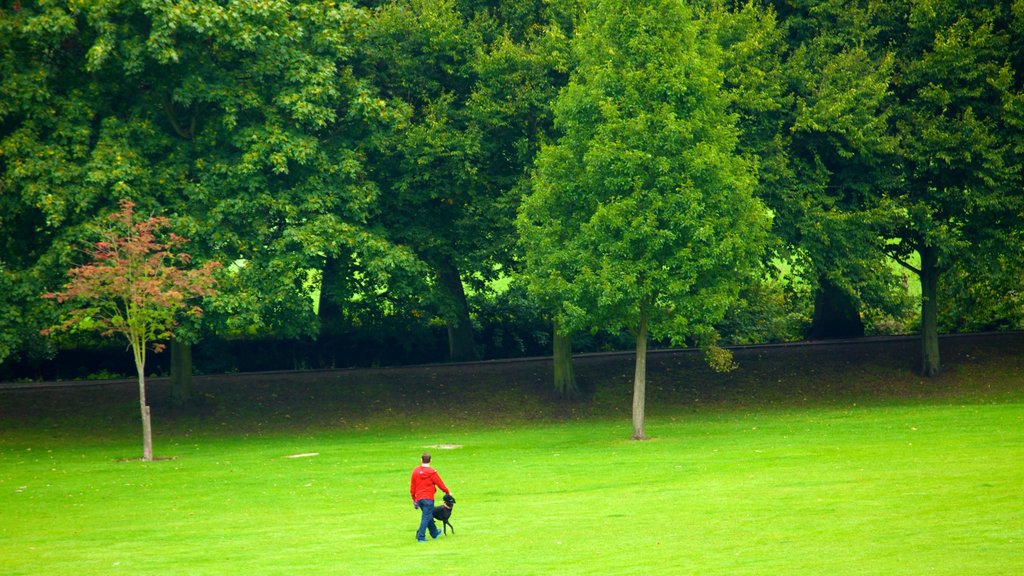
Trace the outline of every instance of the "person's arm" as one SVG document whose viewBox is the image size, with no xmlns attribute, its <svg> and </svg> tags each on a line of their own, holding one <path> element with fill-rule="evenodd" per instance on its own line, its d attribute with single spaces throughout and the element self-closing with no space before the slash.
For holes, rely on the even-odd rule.
<svg viewBox="0 0 1024 576">
<path fill-rule="evenodd" d="M 439 488 L 446 494 L 450 494 L 450 492 L 441 479 L 439 474 L 435 472 L 434 477 L 434 481 L 435 485 Z"/>
</svg>

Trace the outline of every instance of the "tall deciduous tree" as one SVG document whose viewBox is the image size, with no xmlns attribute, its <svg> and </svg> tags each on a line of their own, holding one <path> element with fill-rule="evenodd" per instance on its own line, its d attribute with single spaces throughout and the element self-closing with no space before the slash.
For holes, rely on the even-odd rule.
<svg viewBox="0 0 1024 576">
<path fill-rule="evenodd" d="M 708 2 L 716 7 L 709 11 L 710 31 L 723 47 L 732 109 L 739 115 L 742 130 L 741 151 L 758 157 L 760 168 L 758 194 L 775 212 L 773 231 L 779 240 L 774 256 L 792 261 L 815 291 L 814 314 L 807 335 L 813 338 L 863 336 L 865 327 L 860 313 L 865 304 L 894 312 L 902 302 L 900 285 L 882 251 L 880 224 L 887 213 L 879 207 L 881 198 L 895 185 L 892 170 L 896 140 L 888 131 L 889 110 L 887 104 L 892 62 L 879 37 L 879 21 L 889 17 L 883 1 L 846 2 L 829 0 L 819 2 L 788 2 L 744 3 L 728 10 L 724 5 L 730 2 Z"/>
<path fill-rule="evenodd" d="M 86 251 L 90 261 L 73 268 L 68 272 L 69 280 L 62 292 L 44 295 L 70 307 L 68 317 L 56 328 L 61 330 L 80 329 L 95 329 L 107 336 L 120 335 L 126 338 L 132 350 L 137 371 L 143 434 L 143 459 L 150 462 L 153 458 L 151 415 L 146 399 L 145 373 L 146 351 L 150 347 L 159 352 L 166 346 L 161 342 L 170 338 L 179 313 L 200 314 L 202 310 L 195 302 L 195 298 L 213 295 L 215 283 L 213 272 L 220 264 L 210 261 L 199 268 L 189 268 L 190 255 L 179 249 L 187 240 L 165 230 L 169 222 L 164 218 L 137 219 L 133 201 L 121 201 L 121 210 L 111 216 L 109 225 L 103 228 L 102 238 Z"/>
<path fill-rule="evenodd" d="M 573 43 L 578 66 L 555 104 L 556 125 L 561 134 L 556 144 L 544 147 L 538 158 L 533 189 L 523 203 L 518 219 L 531 289 L 561 303 L 557 320 L 572 329 L 593 326 L 630 329 L 635 334 L 636 350 L 633 402 L 633 439 L 645 439 L 646 349 L 650 333 L 680 342 L 713 338 L 712 324 L 720 319 L 761 253 L 769 216 L 752 194 L 754 179 L 752 167 L 735 153 L 738 132 L 726 108 L 715 46 L 699 41 L 697 25 L 682 2 L 668 0 L 652 3 L 600 2 L 587 13 Z"/>
<path fill-rule="evenodd" d="M 829 0 L 821 2 L 773 2 L 784 41 L 779 50 L 749 50 L 742 29 L 772 30 L 758 24 L 756 4 L 749 4 L 728 14 L 723 25 L 715 30 L 733 71 L 727 76 L 745 134 L 742 147 L 762 159 L 761 195 L 775 212 L 775 231 L 804 261 L 818 289 L 812 335 L 855 334 L 862 329 L 856 316 L 863 302 L 897 311 L 902 299 L 898 280 L 878 255 L 886 252 L 922 279 L 922 373 L 939 372 L 937 319 L 939 275 L 959 260 L 978 261 L 979 251 L 1012 239 L 1012 225 L 1020 213 L 1021 13 L 1019 3 L 936 0 L 924 2 L 863 1 L 854 3 Z M 765 80 L 774 78 L 770 54 L 781 55 L 781 90 Z M 756 46 L 770 46 L 774 37 L 762 33 Z"/>
<path fill-rule="evenodd" d="M 329 257 L 358 254 L 365 270 L 384 271 L 404 264 L 402 253 L 364 224 L 377 190 L 367 178 L 357 146 L 376 123 L 387 123 L 391 113 L 353 73 L 350 64 L 356 31 L 362 29 L 364 11 L 347 4 L 308 0 L 226 3 L 215 0 L 192 0 L 185 2 L 119 2 L 23 3 L 16 9 L 0 8 L 0 225 L 16 233 L 1 239 L 5 266 L 20 282 L 56 286 L 60 279 L 49 271 L 67 269 L 69 248 L 82 238 L 82 225 L 126 196 L 149 209 L 157 206 L 191 239 L 195 256 L 240 263 L 224 281 L 218 300 L 210 303 L 204 324 L 216 324 L 218 329 L 295 336 L 317 333 L 310 295 L 316 273 Z M 190 330 L 198 338 L 203 326 Z"/>
<path fill-rule="evenodd" d="M 375 10 L 360 48 L 366 75 L 374 78 L 375 89 L 401 117 L 389 132 L 379 134 L 371 141 L 370 154 L 373 177 L 380 185 L 379 208 L 373 219 L 395 243 L 409 247 L 430 270 L 431 279 L 423 285 L 436 311 L 448 327 L 451 360 L 471 360 L 476 356 L 464 281 L 475 270 L 486 270 L 490 257 L 486 237 L 476 226 L 483 221 L 475 215 L 485 214 L 483 192 L 477 183 L 482 135 L 465 110 L 474 78 L 471 59 L 481 48 L 480 34 L 469 26 L 452 1 L 407 0 L 390 2 Z"/>
<path fill-rule="evenodd" d="M 431 271 L 424 292 L 430 295 L 432 307 L 448 326 L 451 360 L 469 360 L 477 355 L 467 289 L 486 291 L 488 282 L 511 271 L 515 241 L 514 216 L 538 142 L 551 124 L 549 102 L 565 79 L 563 27 L 571 24 L 575 2 L 561 0 L 557 2 L 394 0 L 377 7 L 360 48 L 365 75 L 374 79 L 375 88 L 392 109 L 403 111 L 391 132 L 375 134 L 370 154 L 373 176 L 380 186 L 379 208 L 373 218 L 396 244 L 409 247 Z"/>
<path fill-rule="evenodd" d="M 501 203 L 513 209 L 530 185 L 529 172 L 541 143 L 549 139 L 552 131 L 552 104 L 558 92 L 567 82 L 571 56 L 569 45 L 583 3 L 578 0 L 531 1 L 511 0 L 469 0 L 464 3 L 477 5 L 478 14 L 489 14 L 489 19 L 481 22 L 487 48 L 477 59 L 476 69 L 479 75 L 470 104 L 470 111 L 483 130 L 482 150 L 491 189 L 508 191 Z M 552 347 L 554 388 L 565 398 L 577 397 L 580 391 L 573 368 L 571 333 L 561 330 L 556 319 L 552 319 Z M 507 214 L 495 211 L 493 215 L 506 222 L 493 228 L 502 231 L 506 251 L 512 249 L 508 238 L 513 235 Z M 513 274 L 519 269 L 519 259 L 501 261 L 502 273 Z"/>
<path fill-rule="evenodd" d="M 1021 74 L 1024 51 L 1021 4 L 998 1 L 931 0 L 924 2 L 893 2 L 901 17 L 887 20 L 882 35 L 890 41 L 896 56 L 891 127 L 898 137 L 901 185 L 889 198 L 895 215 L 889 247 L 896 258 L 920 278 L 922 288 L 921 321 L 923 375 L 936 375 L 941 370 L 938 334 L 939 282 L 955 261 L 982 257 L 976 251 L 995 244 L 1012 242 L 1019 228 L 1024 198 L 1021 191 L 1024 157 L 1020 143 L 1024 137 L 1024 93 Z"/>
</svg>

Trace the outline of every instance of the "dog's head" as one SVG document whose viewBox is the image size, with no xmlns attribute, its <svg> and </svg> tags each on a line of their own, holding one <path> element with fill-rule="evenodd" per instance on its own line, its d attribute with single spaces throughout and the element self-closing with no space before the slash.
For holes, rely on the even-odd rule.
<svg viewBox="0 0 1024 576">
<path fill-rule="evenodd" d="M 457 502 L 451 494 L 444 494 L 446 495 L 442 498 L 446 506 L 450 508 Z"/>
</svg>

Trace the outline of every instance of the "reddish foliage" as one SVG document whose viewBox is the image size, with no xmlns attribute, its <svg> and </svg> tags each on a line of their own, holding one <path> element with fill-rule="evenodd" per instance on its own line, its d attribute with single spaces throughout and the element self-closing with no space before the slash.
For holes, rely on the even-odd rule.
<svg viewBox="0 0 1024 576">
<path fill-rule="evenodd" d="M 104 231 L 102 240 L 96 242 L 86 251 L 90 261 L 68 271 L 69 280 L 62 293 L 47 293 L 44 297 L 73 305 L 69 317 L 55 329 L 63 329 L 92 324 L 106 335 L 124 334 L 133 345 L 140 344 L 144 348 L 148 343 L 169 338 L 178 312 L 199 315 L 203 312 L 200 307 L 189 302 L 195 298 L 215 294 L 214 270 L 221 266 L 215 261 L 194 269 L 185 268 L 191 261 L 191 255 L 179 250 L 188 240 L 172 233 L 162 233 L 168 225 L 167 218 L 153 217 L 136 222 L 135 203 L 123 199 L 120 211 L 111 215 L 109 227 Z M 163 344 L 153 344 L 155 352 L 164 348 Z"/>
</svg>

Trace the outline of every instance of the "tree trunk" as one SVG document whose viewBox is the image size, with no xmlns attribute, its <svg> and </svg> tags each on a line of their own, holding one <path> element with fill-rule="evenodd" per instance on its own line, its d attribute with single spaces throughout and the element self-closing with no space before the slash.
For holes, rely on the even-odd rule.
<svg viewBox="0 0 1024 576">
<path fill-rule="evenodd" d="M 171 363 L 171 393 L 172 401 L 176 406 L 181 406 L 190 400 L 193 381 L 193 363 L 192 346 L 175 338 L 170 341 Z"/>
<path fill-rule="evenodd" d="M 472 361 L 477 359 L 472 325 L 469 317 L 468 304 L 461 278 L 455 266 L 448 260 L 439 264 L 436 269 L 440 287 L 446 294 L 449 305 L 449 309 L 446 318 L 449 341 L 450 360 L 455 362 L 464 361 Z"/>
<path fill-rule="evenodd" d="M 572 352 L 572 341 L 571 334 L 563 334 L 556 319 L 554 323 L 553 336 L 553 351 L 554 385 L 557 392 L 564 398 L 575 398 L 579 396 L 579 389 L 575 379 Z"/>
<path fill-rule="evenodd" d="M 345 255 L 344 260 L 340 257 L 327 256 L 322 271 L 321 286 L 318 304 L 319 333 L 317 338 L 319 351 L 318 366 L 322 368 L 333 368 L 337 367 L 341 337 L 345 331 L 345 314 L 342 304 L 350 289 L 346 284 L 344 273 L 348 272 L 349 256 Z"/>
<path fill-rule="evenodd" d="M 341 279 L 342 263 L 340 259 L 335 257 L 327 257 L 322 272 L 322 279 L 318 307 L 318 315 L 320 322 L 320 331 L 321 335 L 335 336 L 341 332 L 344 318 L 344 313 L 341 306 L 343 286 L 339 286 Z"/>
<path fill-rule="evenodd" d="M 143 460 L 149 462 L 153 461 L 153 450 L 152 437 L 151 414 L 150 407 L 147 405 L 145 381 L 145 348 L 139 349 L 139 346 L 133 345 L 133 350 L 137 370 L 139 387 L 140 406 L 143 428 Z"/>
<path fill-rule="evenodd" d="M 937 297 L 939 272 L 938 261 L 938 251 L 932 247 L 922 247 L 920 251 L 921 259 L 921 270 L 920 274 L 922 293 L 921 324 L 922 352 L 922 375 L 929 377 L 938 375 L 941 369 L 938 334 Z"/>
<path fill-rule="evenodd" d="M 647 318 L 646 313 L 642 311 L 639 325 L 636 335 L 636 353 L 634 383 L 632 415 L 633 429 L 632 440 L 645 440 L 645 404 L 646 382 L 647 324 Z"/>
<path fill-rule="evenodd" d="M 865 328 L 860 316 L 857 300 L 844 289 L 837 286 L 822 274 L 815 297 L 814 314 L 807 336 L 810 340 L 864 337 Z"/>
</svg>

